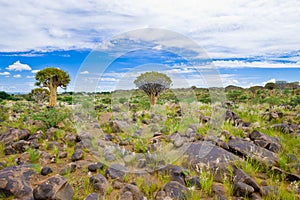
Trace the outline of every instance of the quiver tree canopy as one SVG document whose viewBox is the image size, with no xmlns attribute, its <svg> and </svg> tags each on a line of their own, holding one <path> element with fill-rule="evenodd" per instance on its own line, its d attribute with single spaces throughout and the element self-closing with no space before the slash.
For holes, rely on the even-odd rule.
<svg viewBox="0 0 300 200">
<path fill-rule="evenodd" d="M 70 78 L 68 73 L 60 69 L 56 68 L 53 68 L 49 67 L 51 68 L 46 68 L 40 71 L 38 71 L 35 78 L 37 79 L 36 85 L 41 87 L 45 87 L 49 88 L 50 93 L 49 106 L 55 106 L 56 104 L 56 98 L 57 88 L 60 87 L 64 89 L 66 89 L 67 85 L 70 81 Z"/>
<path fill-rule="evenodd" d="M 170 88 L 172 81 L 166 74 L 161 73 L 152 71 L 153 72 L 146 72 L 137 77 L 135 81 L 134 82 L 137 87 L 142 90 L 148 95 L 150 102 L 151 105 L 155 105 L 159 94 L 165 90 Z"/>
</svg>

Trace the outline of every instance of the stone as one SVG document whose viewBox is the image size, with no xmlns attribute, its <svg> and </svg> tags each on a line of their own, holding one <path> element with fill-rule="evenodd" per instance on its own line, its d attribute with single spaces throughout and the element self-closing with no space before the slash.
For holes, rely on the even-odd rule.
<svg viewBox="0 0 300 200">
<path fill-rule="evenodd" d="M 263 196 L 278 196 L 279 192 L 279 190 L 277 186 L 263 186 L 261 189 L 261 191 Z"/>
<path fill-rule="evenodd" d="M 237 182 L 233 184 L 233 192 L 235 196 L 242 196 L 240 197 L 248 196 L 254 192 L 254 188 L 244 183 L 240 182 Z"/>
<path fill-rule="evenodd" d="M 132 196 L 133 196 L 133 200 L 142 200 L 144 196 L 143 194 L 137 186 L 132 184 L 126 184 L 122 190 L 123 192 L 124 193 L 128 191 L 131 192 Z"/>
<path fill-rule="evenodd" d="M 66 158 L 68 154 L 66 153 L 68 152 L 61 151 L 60 153 L 59 151 L 58 157 L 62 159 L 62 158 Z"/>
<path fill-rule="evenodd" d="M 164 200 L 166 196 L 166 195 L 165 191 L 158 191 L 156 195 L 155 196 L 155 200 Z"/>
<path fill-rule="evenodd" d="M 186 200 L 189 193 L 189 192 L 188 188 L 187 188 L 181 184 L 176 181 L 170 181 L 165 185 L 164 190 L 167 193 L 165 194 L 175 200 Z"/>
<path fill-rule="evenodd" d="M 189 187 L 194 187 L 196 189 L 200 190 L 201 188 L 200 178 L 197 176 L 196 177 L 192 177 L 186 180 L 187 184 L 185 184 Z"/>
<path fill-rule="evenodd" d="M 84 154 L 83 150 L 79 149 L 77 149 L 73 154 L 71 159 L 73 162 L 83 159 Z"/>
<path fill-rule="evenodd" d="M 256 130 L 254 130 L 249 136 L 251 140 L 253 140 L 255 144 L 259 146 L 267 149 L 273 152 L 277 153 L 282 149 L 281 144 L 280 144 L 278 139 L 276 138 L 271 137 L 260 132 Z"/>
<path fill-rule="evenodd" d="M 97 193 L 92 193 L 88 195 L 84 200 L 102 200 L 103 199 L 101 194 Z"/>
<path fill-rule="evenodd" d="M 176 181 L 183 185 L 185 185 L 186 173 L 187 170 L 186 170 L 179 166 L 168 164 L 167 166 L 160 169 L 158 170 L 165 173 L 167 173 L 170 177 L 170 181 Z"/>
<path fill-rule="evenodd" d="M 26 130 L 22 130 L 11 128 L 8 131 L 0 135 L 0 142 L 6 145 L 7 144 L 11 144 L 17 141 L 22 140 L 27 140 L 29 138 L 30 134 L 29 130 L 25 129 Z"/>
<path fill-rule="evenodd" d="M 102 169 L 104 165 L 100 162 L 96 162 L 98 163 L 93 163 L 88 165 L 88 170 L 92 172 L 96 172 L 98 169 Z"/>
<path fill-rule="evenodd" d="M 45 139 L 48 139 L 50 141 L 55 141 L 55 140 L 54 136 L 58 129 L 53 127 L 49 127 L 51 128 L 47 129 L 45 136 Z"/>
<path fill-rule="evenodd" d="M 66 175 L 70 173 L 72 173 L 76 171 L 76 163 L 70 163 L 68 164 L 67 164 L 64 168 L 60 170 L 59 174 L 62 175 Z"/>
<path fill-rule="evenodd" d="M 218 183 L 214 183 L 212 186 L 212 192 L 216 195 L 218 200 L 227 200 L 226 194 L 225 193 L 224 186 L 222 184 Z"/>
<path fill-rule="evenodd" d="M 113 164 L 111 165 L 107 168 L 105 173 L 106 177 L 109 177 L 113 179 L 118 179 L 123 180 L 123 179 L 125 175 L 128 171 L 126 167 L 120 164 Z"/>
<path fill-rule="evenodd" d="M 123 183 L 117 180 L 114 180 L 112 184 L 113 188 L 115 189 L 119 189 L 123 188 Z"/>
<path fill-rule="evenodd" d="M 51 168 L 48 166 L 44 166 L 41 171 L 41 175 L 45 176 L 53 172 Z"/>
<path fill-rule="evenodd" d="M 73 188 L 67 181 L 64 177 L 59 175 L 55 175 L 47 179 L 43 182 L 34 188 L 33 193 L 34 199 L 37 200 L 72 200 L 72 198 L 74 194 L 74 190 Z"/>
<path fill-rule="evenodd" d="M 20 153 L 24 152 L 28 150 L 30 146 L 30 142 L 24 140 L 20 140 L 18 141 L 13 143 L 12 146 L 16 151 Z"/>
<path fill-rule="evenodd" d="M 109 122 L 109 126 L 111 127 L 112 133 L 116 133 L 123 132 L 129 128 L 129 124 L 125 121 L 118 120 L 114 120 Z"/>
<path fill-rule="evenodd" d="M 130 191 L 126 191 L 126 192 L 121 194 L 119 198 L 119 200 L 135 200 L 133 199 L 133 195 Z"/>
<path fill-rule="evenodd" d="M 264 148 L 258 146 L 248 141 L 237 138 L 233 138 L 228 141 L 228 145 L 231 151 L 253 159 L 269 166 L 277 166 L 278 164 L 278 159 L 276 154 Z"/>
<path fill-rule="evenodd" d="M 242 170 L 238 168 L 234 167 L 233 169 L 234 177 L 235 177 L 234 179 L 234 183 L 238 186 L 245 187 L 242 185 L 238 183 L 241 183 L 246 184 L 253 188 L 254 191 L 258 192 L 260 191 L 260 187 L 259 186 L 253 178 L 252 178 L 246 173 Z"/>
<path fill-rule="evenodd" d="M 106 178 L 100 174 L 95 174 L 97 175 L 91 176 L 89 180 L 91 185 L 92 185 L 95 190 L 96 191 L 100 193 L 101 195 L 105 195 L 107 189 L 109 185 L 109 184 Z"/>
<path fill-rule="evenodd" d="M 183 137 L 179 137 L 175 139 L 173 143 L 175 148 L 179 148 L 180 147 L 184 144 L 185 140 L 184 141 Z"/>
<path fill-rule="evenodd" d="M 235 155 L 209 142 L 201 141 L 197 142 L 194 142 L 189 144 L 185 144 L 182 148 L 183 150 L 186 149 L 185 154 L 188 155 L 188 162 L 187 160 L 188 166 L 186 167 L 191 167 L 198 172 L 202 168 L 206 168 L 215 169 L 221 166 L 226 165 L 235 161 L 240 161 L 241 159 Z"/>
<path fill-rule="evenodd" d="M 5 168 L 4 169 L 0 171 L 0 190 L 5 196 L 10 197 L 12 196 L 16 198 L 27 200 L 33 200 L 32 189 L 31 189 L 29 180 L 31 176 L 35 173 L 34 172 L 30 167 L 29 165 L 23 165 L 19 166 L 13 166 Z"/>
</svg>

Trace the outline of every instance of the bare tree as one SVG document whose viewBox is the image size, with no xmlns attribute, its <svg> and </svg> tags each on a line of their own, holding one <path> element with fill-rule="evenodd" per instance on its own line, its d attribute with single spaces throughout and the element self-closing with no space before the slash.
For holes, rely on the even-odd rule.
<svg viewBox="0 0 300 200">
<path fill-rule="evenodd" d="M 155 105 L 158 97 L 160 94 L 162 92 L 170 88 L 172 81 L 166 74 L 161 73 L 152 71 L 153 72 L 148 72 L 144 73 L 137 77 L 137 78 L 134 82 L 138 88 L 142 90 L 148 95 L 151 106 Z"/>
</svg>

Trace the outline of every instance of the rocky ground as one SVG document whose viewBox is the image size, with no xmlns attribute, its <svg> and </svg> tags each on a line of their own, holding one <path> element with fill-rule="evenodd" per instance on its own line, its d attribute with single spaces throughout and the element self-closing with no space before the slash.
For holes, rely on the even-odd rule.
<svg viewBox="0 0 300 200">
<path fill-rule="evenodd" d="M 98 115 L 93 116 L 83 110 L 78 110 L 52 124 L 46 118 L 59 116 L 45 115 L 46 119 L 30 116 L 37 112 L 52 112 L 44 108 L 31 108 L 31 111 L 26 111 L 26 106 L 19 109 L 8 109 L 4 105 L 0 108 L 7 113 L 7 119 L 1 120 L 0 151 L 0 199 L 54 199 L 58 200 L 77 199 L 84 199 L 88 200 L 101 199 L 139 200 L 146 199 L 166 200 L 171 199 L 300 199 L 300 150 L 300 123 L 299 107 L 293 107 L 257 105 L 238 105 L 228 102 L 225 106 L 196 103 L 184 104 L 166 103 L 149 110 L 135 110 L 126 103 L 115 105 L 109 110 L 104 104 L 92 108 Z M 71 108 L 58 108 L 54 111 L 61 114 Z M 215 107 L 222 118 L 217 118 Z"/>
</svg>

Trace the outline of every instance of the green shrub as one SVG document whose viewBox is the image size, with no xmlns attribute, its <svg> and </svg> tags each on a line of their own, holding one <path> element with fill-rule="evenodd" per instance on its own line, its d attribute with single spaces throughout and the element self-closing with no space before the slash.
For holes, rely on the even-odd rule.
<svg viewBox="0 0 300 200">
<path fill-rule="evenodd" d="M 35 120 L 39 120 L 45 123 L 46 127 L 46 128 L 55 127 L 57 126 L 57 124 L 65 119 L 70 116 L 70 113 L 66 111 L 58 109 L 52 108 L 51 109 L 43 110 L 45 111 L 35 114 L 34 114 L 32 118 Z"/>
</svg>

